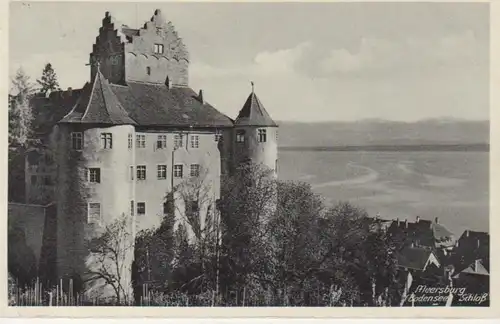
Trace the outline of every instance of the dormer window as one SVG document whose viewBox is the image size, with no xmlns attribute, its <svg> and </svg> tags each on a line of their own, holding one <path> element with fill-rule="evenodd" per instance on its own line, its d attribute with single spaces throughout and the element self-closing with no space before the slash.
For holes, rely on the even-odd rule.
<svg viewBox="0 0 500 324">
<path fill-rule="evenodd" d="M 155 44 L 154 47 L 154 53 L 157 54 L 163 54 L 164 52 L 164 45 L 162 44 Z"/>
<path fill-rule="evenodd" d="M 151 75 L 151 67 L 147 66 L 149 67 L 146 67 L 146 71 L 147 75 Z"/>
</svg>

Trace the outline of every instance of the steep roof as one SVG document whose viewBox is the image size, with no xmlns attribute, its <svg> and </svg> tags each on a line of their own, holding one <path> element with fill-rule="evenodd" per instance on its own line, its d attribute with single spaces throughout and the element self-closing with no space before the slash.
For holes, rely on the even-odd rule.
<svg viewBox="0 0 500 324">
<path fill-rule="evenodd" d="M 62 123 L 84 123 L 107 124 L 113 125 L 136 124 L 134 120 L 130 118 L 127 112 L 120 103 L 113 92 L 109 83 L 98 69 L 97 74 L 92 85 L 86 84 L 83 89 L 83 92 L 78 101 L 71 111 L 59 122 Z"/>
<path fill-rule="evenodd" d="M 397 255 L 397 259 L 398 265 L 402 267 L 420 270 L 424 270 L 425 266 L 431 255 L 432 251 L 428 249 L 416 247 L 406 247 L 400 251 Z"/>
<path fill-rule="evenodd" d="M 398 235 L 404 235 L 406 241 L 415 243 L 416 245 L 436 248 L 441 247 L 452 247 L 455 243 L 455 239 L 453 233 L 448 230 L 444 225 L 424 219 L 417 219 L 416 222 L 401 221 L 397 220 L 393 221 L 388 230 L 390 233 Z"/>
<path fill-rule="evenodd" d="M 35 107 L 34 112 L 34 119 L 33 124 L 36 135 L 45 135 L 49 133 L 54 125 L 66 115 L 76 103 L 82 92 L 82 89 L 69 89 L 67 90 L 52 91 L 48 97 L 41 95 L 34 96 L 31 101 L 31 104 Z"/>
<path fill-rule="evenodd" d="M 489 276 L 489 272 L 484 265 L 483 266 L 482 260 L 476 260 L 475 262 L 471 264 L 465 269 L 460 272 L 469 274 L 480 275 Z"/>
<path fill-rule="evenodd" d="M 235 125 L 246 126 L 261 126 L 276 127 L 278 126 L 272 119 L 256 95 L 253 90 L 247 99 L 236 120 L 235 121 Z"/>
<path fill-rule="evenodd" d="M 131 118 L 135 120 L 139 126 L 173 126 L 184 127 L 188 126 L 199 127 L 232 127 L 233 123 L 230 118 L 221 113 L 209 104 L 203 101 L 195 91 L 187 87 L 169 87 L 163 84 L 154 84 L 138 82 L 128 82 L 128 86 L 124 86 L 112 84 L 111 88 Z"/>
</svg>

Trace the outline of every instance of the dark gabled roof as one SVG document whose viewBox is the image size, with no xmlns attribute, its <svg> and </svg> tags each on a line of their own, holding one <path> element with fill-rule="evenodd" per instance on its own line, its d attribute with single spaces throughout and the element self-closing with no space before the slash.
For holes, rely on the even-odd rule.
<svg viewBox="0 0 500 324">
<path fill-rule="evenodd" d="M 221 113 L 208 103 L 202 101 L 193 89 L 186 87 L 169 87 L 164 84 L 154 84 L 138 82 L 128 82 L 127 86 L 116 85 L 112 84 L 111 88 L 131 118 L 135 120 L 138 125 L 145 126 L 212 127 L 232 127 L 233 123 L 230 118 Z"/>
<path fill-rule="evenodd" d="M 48 97 L 44 95 L 39 95 L 35 96 L 31 99 L 31 103 L 34 108 L 34 122 L 33 120 L 34 132 L 38 135 L 45 135 L 49 133 L 54 125 L 66 115 L 76 103 L 82 92 L 82 89 L 77 89 L 71 90 L 66 90 L 52 91 Z"/>
<path fill-rule="evenodd" d="M 130 118 L 127 112 L 120 103 L 113 92 L 109 83 L 98 69 L 96 76 L 92 85 L 87 83 L 83 88 L 83 92 L 78 101 L 71 111 L 59 122 L 61 123 L 87 123 L 113 125 L 136 124 L 134 120 Z"/>
<path fill-rule="evenodd" d="M 489 272 L 488 270 L 483 264 L 482 260 L 476 260 L 476 261 L 468 266 L 468 267 L 461 271 L 461 273 L 465 273 L 469 274 L 480 275 L 489 276 Z"/>
<path fill-rule="evenodd" d="M 485 232 L 473 231 L 469 230 L 465 230 L 462 234 L 459 239 L 459 241 L 464 241 L 462 240 L 469 241 L 478 241 L 478 240 L 482 243 L 489 244 L 489 233 Z"/>
<path fill-rule="evenodd" d="M 247 99 L 236 120 L 235 121 L 235 125 L 244 126 L 261 126 L 276 127 L 278 126 L 272 119 L 254 92 L 252 92 Z"/>
<path fill-rule="evenodd" d="M 389 233 L 398 234 L 403 234 L 409 242 L 411 241 L 420 246 L 435 247 L 445 246 L 446 247 L 454 245 L 455 241 L 453 233 L 448 230 L 444 225 L 420 218 L 418 221 L 414 222 L 401 221 L 397 220 L 392 222 L 388 229 Z"/>
<path fill-rule="evenodd" d="M 401 250 L 397 255 L 398 266 L 406 268 L 416 269 L 419 270 L 423 270 L 432 252 L 431 250 L 423 248 L 415 247 L 406 247 Z"/>
</svg>

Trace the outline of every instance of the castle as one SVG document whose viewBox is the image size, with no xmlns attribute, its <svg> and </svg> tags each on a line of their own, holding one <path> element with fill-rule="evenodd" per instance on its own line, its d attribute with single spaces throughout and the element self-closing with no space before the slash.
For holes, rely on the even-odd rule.
<svg viewBox="0 0 500 324">
<path fill-rule="evenodd" d="M 103 20 L 90 57 L 90 81 L 80 89 L 65 91 L 62 97 L 53 93 L 42 101 L 56 103 L 65 114 L 60 118 L 55 118 L 45 149 L 28 152 L 25 165 L 26 199 L 27 204 L 45 204 L 53 202 L 56 206 L 57 276 L 63 278 L 81 274 L 89 263 L 85 258 L 84 242 L 88 237 L 96 234 L 102 226 L 123 215 L 130 219 L 132 233 L 159 225 L 167 207 L 166 195 L 187 179 L 202 178 L 211 192 L 205 193 L 213 199 L 180 202 L 175 208 L 177 221 L 182 222 L 187 209 L 199 211 L 199 216 L 215 209 L 215 202 L 220 196 L 220 180 L 222 175 L 230 173 L 239 163 L 251 161 L 266 166 L 277 174 L 277 147 L 278 125 L 273 121 L 252 89 L 237 118 L 233 120 L 218 111 L 204 99 L 203 91 L 196 92 L 189 87 L 188 78 L 189 58 L 188 51 L 171 24 L 164 19 L 159 9 L 142 28 L 134 29 L 118 23 L 107 11 Z"/>
</svg>

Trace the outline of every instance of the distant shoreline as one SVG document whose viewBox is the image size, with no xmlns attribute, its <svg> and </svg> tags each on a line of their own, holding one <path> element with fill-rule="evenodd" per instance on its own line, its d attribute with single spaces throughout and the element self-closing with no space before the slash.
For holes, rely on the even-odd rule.
<svg viewBox="0 0 500 324">
<path fill-rule="evenodd" d="M 431 151 L 440 152 L 438 151 L 447 152 L 489 152 L 490 148 L 490 145 L 485 143 L 478 143 L 476 144 L 431 144 L 413 145 L 415 144 L 407 145 L 357 145 L 335 146 L 283 146 L 278 148 L 279 151 L 355 151 L 389 152 L 426 152 L 424 151 L 433 152 Z"/>
</svg>

